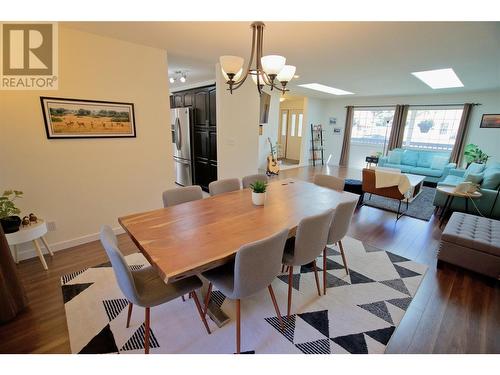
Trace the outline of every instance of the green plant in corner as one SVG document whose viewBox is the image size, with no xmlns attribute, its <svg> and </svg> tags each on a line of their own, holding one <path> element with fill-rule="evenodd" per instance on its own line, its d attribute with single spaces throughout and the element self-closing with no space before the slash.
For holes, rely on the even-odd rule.
<svg viewBox="0 0 500 375">
<path fill-rule="evenodd" d="M 473 144 L 469 144 L 465 146 L 464 151 L 464 157 L 468 167 L 471 163 L 475 163 L 484 164 L 486 163 L 489 157 L 489 155 L 485 154 L 477 145 Z"/>
<path fill-rule="evenodd" d="M 11 216 L 18 215 L 21 211 L 15 205 L 14 201 L 19 198 L 22 197 L 23 193 L 22 191 L 12 190 L 6 190 L 0 198 L 0 219 L 5 218 Z"/>
<path fill-rule="evenodd" d="M 249 185 L 249 186 L 254 193 L 265 193 L 267 188 L 267 182 L 261 181 L 257 181 L 254 183 Z"/>
</svg>

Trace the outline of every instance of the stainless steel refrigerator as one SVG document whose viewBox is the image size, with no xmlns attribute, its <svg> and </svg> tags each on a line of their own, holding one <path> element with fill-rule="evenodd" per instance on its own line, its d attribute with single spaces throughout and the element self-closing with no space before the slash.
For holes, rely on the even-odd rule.
<svg viewBox="0 0 500 375">
<path fill-rule="evenodd" d="M 171 110 L 171 117 L 172 121 L 171 130 L 172 134 L 173 156 L 174 166 L 176 177 L 175 181 L 178 185 L 185 186 L 192 185 L 192 168 L 191 149 L 190 132 L 191 112 L 189 108 L 176 108 Z"/>
</svg>

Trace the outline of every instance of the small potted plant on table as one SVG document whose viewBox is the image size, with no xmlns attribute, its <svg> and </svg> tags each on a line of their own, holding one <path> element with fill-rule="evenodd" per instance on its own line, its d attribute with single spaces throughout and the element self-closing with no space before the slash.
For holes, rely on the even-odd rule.
<svg viewBox="0 0 500 375">
<path fill-rule="evenodd" d="M 15 205 L 14 201 L 18 198 L 22 197 L 23 192 L 15 190 L 6 190 L 0 198 L 0 222 L 5 233 L 12 233 L 18 231 L 21 223 L 21 218 L 16 215 L 20 213 L 20 211 Z"/>
<path fill-rule="evenodd" d="M 250 185 L 250 187 L 252 191 L 252 201 L 254 205 L 264 205 L 264 203 L 266 198 L 267 182 L 261 181 L 256 181 L 256 182 Z"/>
</svg>

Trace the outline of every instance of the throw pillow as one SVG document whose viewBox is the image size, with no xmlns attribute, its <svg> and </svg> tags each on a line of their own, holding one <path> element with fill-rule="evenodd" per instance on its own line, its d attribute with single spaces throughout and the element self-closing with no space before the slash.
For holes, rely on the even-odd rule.
<svg viewBox="0 0 500 375">
<path fill-rule="evenodd" d="M 405 151 L 402 156 L 401 164 L 403 164 L 411 166 L 416 166 L 417 164 L 418 156 L 418 152 L 411 150 L 405 150 Z"/>
<path fill-rule="evenodd" d="M 434 156 L 432 160 L 430 168 L 432 169 L 443 170 L 448 164 L 449 158 L 445 156 Z"/>
<path fill-rule="evenodd" d="M 422 151 L 418 153 L 417 167 L 430 168 L 432 161 L 435 155 L 431 152 Z"/>
<path fill-rule="evenodd" d="M 465 181 L 471 182 L 475 184 L 480 184 L 483 179 L 484 175 L 484 173 L 476 173 L 478 174 L 473 173 L 469 173 L 465 178 L 464 182 Z"/>
<path fill-rule="evenodd" d="M 485 189 L 491 189 L 496 190 L 500 185 L 500 169 L 488 168 L 484 173 L 483 181 L 482 182 L 481 187 Z"/>
<path fill-rule="evenodd" d="M 402 155 L 401 151 L 397 150 L 394 150 L 390 152 L 388 159 L 388 163 L 393 164 L 401 164 L 401 155 Z"/>
</svg>

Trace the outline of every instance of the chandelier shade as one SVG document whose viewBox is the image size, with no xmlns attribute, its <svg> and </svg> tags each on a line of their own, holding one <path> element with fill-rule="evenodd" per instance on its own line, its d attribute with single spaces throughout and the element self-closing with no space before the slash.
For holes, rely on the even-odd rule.
<svg viewBox="0 0 500 375">
<path fill-rule="evenodd" d="M 280 90 L 284 95 L 287 90 L 286 86 L 294 76 L 296 68 L 291 65 L 286 65 L 286 57 L 278 55 L 269 55 L 263 56 L 263 35 L 265 26 L 263 22 L 255 22 L 251 24 L 252 32 L 252 45 L 251 54 L 246 67 L 244 67 L 245 60 L 241 57 L 228 55 L 220 56 L 219 60 L 220 62 L 222 74 L 226 80 L 230 93 L 242 86 L 250 74 L 257 87 L 259 95 L 265 86 L 270 87 L 271 90 L 275 89 Z"/>
</svg>

